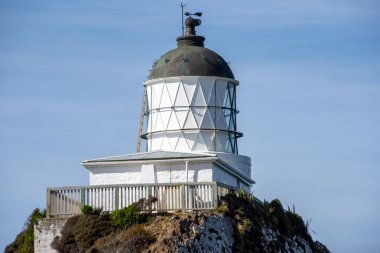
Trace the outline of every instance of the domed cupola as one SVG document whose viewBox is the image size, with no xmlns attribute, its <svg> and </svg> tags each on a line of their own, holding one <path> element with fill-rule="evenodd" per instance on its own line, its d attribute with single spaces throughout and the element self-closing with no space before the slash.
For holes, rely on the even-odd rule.
<svg viewBox="0 0 380 253">
<path fill-rule="evenodd" d="M 201 36 L 197 36 L 195 30 L 195 26 L 199 25 L 200 20 L 190 17 L 186 19 L 186 31 L 185 35 L 177 38 L 177 48 L 170 51 L 163 55 L 154 65 L 148 79 L 153 79 L 177 76 L 209 76 L 222 77 L 234 79 L 233 73 L 225 60 L 219 55 L 213 51 L 204 47 L 204 42 L 205 38 Z"/>
<path fill-rule="evenodd" d="M 146 82 L 144 82 L 146 107 L 145 112 L 147 119 L 146 133 L 141 136 L 147 140 L 147 151 L 161 150 L 190 152 L 221 152 L 237 154 L 238 150 L 237 139 L 243 135 L 237 131 L 236 118 L 236 87 L 238 83 L 226 61 L 219 55 L 213 51 L 204 47 L 204 37 L 196 35 L 195 27 L 201 24 L 201 19 L 195 19 L 190 16 L 185 21 L 186 29 L 185 34 L 177 38 L 177 48 L 166 53 L 155 63 Z"/>
</svg>

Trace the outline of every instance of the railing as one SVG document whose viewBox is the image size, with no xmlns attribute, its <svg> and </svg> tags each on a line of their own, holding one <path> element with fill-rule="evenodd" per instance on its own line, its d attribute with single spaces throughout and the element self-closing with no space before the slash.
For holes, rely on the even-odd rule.
<svg viewBox="0 0 380 253">
<path fill-rule="evenodd" d="M 120 209 L 128 206 L 142 198 L 146 199 L 151 196 L 157 199 L 151 206 L 151 211 L 171 211 L 180 210 L 184 211 L 195 210 L 205 210 L 217 208 L 219 198 L 232 191 L 233 187 L 214 182 L 208 183 L 170 183 L 144 184 L 138 185 L 134 184 L 124 185 L 108 185 L 49 188 L 47 188 L 47 216 L 67 216 L 80 214 L 80 210 L 83 205 L 89 205 L 95 208 L 100 208 L 104 211 L 111 211 Z"/>
</svg>

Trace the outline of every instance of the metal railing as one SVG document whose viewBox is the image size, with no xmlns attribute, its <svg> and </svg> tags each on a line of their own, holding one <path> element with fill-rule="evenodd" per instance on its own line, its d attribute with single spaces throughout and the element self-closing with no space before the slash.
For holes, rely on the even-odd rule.
<svg viewBox="0 0 380 253">
<path fill-rule="evenodd" d="M 47 188 L 47 213 L 48 217 L 65 216 L 80 214 L 82 205 L 89 205 L 95 208 L 99 208 L 103 211 L 111 211 L 120 209 L 128 206 L 142 198 L 148 199 L 150 196 L 158 199 L 148 208 L 154 211 L 171 211 L 180 210 L 184 211 L 213 209 L 217 207 L 219 198 L 234 190 L 233 187 L 214 182 L 207 183 L 167 183 L 145 184 L 111 185 L 85 186 L 63 187 Z"/>
</svg>

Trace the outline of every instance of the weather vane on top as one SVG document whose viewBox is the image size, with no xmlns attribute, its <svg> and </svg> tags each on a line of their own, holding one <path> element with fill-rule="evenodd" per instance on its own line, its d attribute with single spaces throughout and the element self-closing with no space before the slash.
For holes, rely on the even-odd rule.
<svg viewBox="0 0 380 253">
<path fill-rule="evenodd" d="M 196 16 L 201 17 L 202 16 L 202 12 L 198 12 L 194 13 L 185 12 L 184 15 L 189 16 L 195 15 Z"/>
<path fill-rule="evenodd" d="M 182 16 L 182 36 L 184 36 L 185 29 L 184 24 L 184 15 L 189 17 L 193 16 L 192 15 L 200 17 L 202 16 L 202 12 L 194 12 L 196 13 L 185 12 L 184 14 L 183 10 L 186 5 L 186 4 L 181 3 L 180 6 L 181 6 L 182 14 L 181 12 Z M 200 25 L 201 24 L 201 20 L 199 19 L 197 19 L 197 23 L 199 23 L 196 25 Z"/>
</svg>

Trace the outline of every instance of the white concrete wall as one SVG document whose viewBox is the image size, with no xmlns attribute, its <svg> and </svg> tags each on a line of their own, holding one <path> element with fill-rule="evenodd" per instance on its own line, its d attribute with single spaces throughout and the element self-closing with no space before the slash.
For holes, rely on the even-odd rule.
<svg viewBox="0 0 380 253">
<path fill-rule="evenodd" d="M 172 163 L 156 163 L 154 167 L 156 183 L 170 183 L 187 182 L 187 176 L 188 174 L 188 182 L 219 182 L 236 187 L 239 187 L 237 178 L 233 175 L 211 162 L 194 162 L 190 161 L 188 164 L 188 173 L 187 175 L 185 161 L 180 162 Z M 89 169 L 90 173 L 90 185 L 128 184 L 138 184 L 145 181 L 141 178 L 141 168 L 142 164 L 135 164 L 131 163 L 117 166 L 106 166 L 92 167 Z M 250 167 L 248 163 L 250 161 L 249 157 L 235 155 L 223 156 L 223 161 L 235 165 L 234 168 L 243 172 L 248 176 L 250 176 Z M 248 187 L 247 185 L 240 181 L 240 187 Z"/>
<path fill-rule="evenodd" d="M 253 192 L 252 191 L 252 188 L 248 185 L 246 183 L 240 182 L 240 188 L 244 189 L 249 193 Z"/>
<path fill-rule="evenodd" d="M 90 173 L 90 185 L 96 185 L 119 184 L 136 184 L 140 182 L 141 172 L 141 164 L 129 164 L 127 165 L 111 166 L 107 166 L 93 167 L 89 169 Z"/>
<path fill-rule="evenodd" d="M 216 165 L 213 165 L 213 181 L 219 182 L 225 184 L 233 186 L 233 187 L 237 187 L 237 178 L 223 169 Z"/>
<path fill-rule="evenodd" d="M 180 163 L 172 164 L 160 164 L 156 166 L 157 180 L 160 183 L 166 183 L 187 182 L 186 168 L 185 161 Z M 188 182 L 212 182 L 212 162 L 188 162 Z"/>
<path fill-rule="evenodd" d="M 51 247 L 51 244 L 56 236 L 60 236 L 61 234 L 62 229 L 67 220 L 68 219 L 43 219 L 38 221 L 38 222 L 34 227 L 34 252 L 37 253 L 55 253 L 59 252 L 57 251 Z"/>
<path fill-rule="evenodd" d="M 251 177 L 251 158 L 247 156 L 233 154 L 225 153 L 217 153 L 219 159 L 222 160 L 234 168 L 239 171 L 243 174 L 249 177 Z"/>
<path fill-rule="evenodd" d="M 90 185 L 126 184 L 136 184 L 141 183 L 141 168 L 142 164 L 124 164 L 126 165 L 114 166 L 107 166 L 93 167 L 89 169 L 90 173 Z M 161 163 L 155 164 L 156 182 L 159 183 L 168 183 L 185 182 L 187 181 L 185 161 L 181 162 L 173 163 Z M 188 182 L 212 182 L 213 178 L 212 166 L 212 162 L 188 162 Z"/>
<path fill-rule="evenodd" d="M 237 178 L 236 177 L 225 170 L 216 165 L 213 165 L 213 181 L 219 182 L 222 183 L 233 186 L 238 188 L 242 188 L 249 192 L 251 192 L 251 187 Z"/>
</svg>

